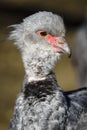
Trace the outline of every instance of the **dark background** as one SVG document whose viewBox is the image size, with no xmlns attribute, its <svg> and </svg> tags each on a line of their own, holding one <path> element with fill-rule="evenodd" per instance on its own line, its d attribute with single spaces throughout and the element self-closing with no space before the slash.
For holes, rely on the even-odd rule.
<svg viewBox="0 0 87 130">
<path fill-rule="evenodd" d="M 38 11 L 46 10 L 47 11 L 51 11 L 60 15 L 63 17 L 66 28 L 66 38 L 70 45 L 73 50 L 73 39 L 75 32 L 80 25 L 84 22 L 86 14 L 87 8 L 87 0 L 48 0 L 44 1 L 38 0 L 12 0 L 0 0 L 0 130 L 6 130 L 8 129 L 9 121 L 13 112 L 13 108 L 17 94 L 20 90 L 24 74 L 24 70 L 23 66 L 19 52 L 15 46 L 14 46 L 12 41 L 7 41 L 6 38 L 8 36 L 8 32 L 9 32 L 7 27 L 12 24 L 20 23 L 24 17 L 25 17 Z M 69 59 L 65 56 L 62 56 L 62 59 L 57 64 L 54 70 L 56 74 L 58 82 L 63 89 L 70 90 L 79 86 L 77 84 L 77 79 L 74 68 L 72 63 L 72 59 L 73 58 Z"/>
</svg>

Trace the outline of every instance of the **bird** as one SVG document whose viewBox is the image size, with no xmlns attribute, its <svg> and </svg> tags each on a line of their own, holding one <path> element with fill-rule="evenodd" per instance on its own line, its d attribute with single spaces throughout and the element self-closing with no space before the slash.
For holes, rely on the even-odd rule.
<svg viewBox="0 0 87 130">
<path fill-rule="evenodd" d="M 78 82 L 78 86 L 81 87 L 87 86 L 87 50 L 86 52 L 87 46 L 87 14 L 86 14 L 84 22 L 83 21 L 82 25 L 79 26 L 74 35 L 73 42 L 73 63 L 77 76 Z M 80 55 L 80 59 L 79 57 Z"/>
<path fill-rule="evenodd" d="M 56 77 L 52 70 L 57 61 L 60 59 L 62 54 L 66 54 L 69 58 L 71 55 L 71 50 L 68 44 L 65 39 L 65 30 L 64 23 L 62 17 L 58 15 L 51 12 L 45 11 L 40 11 L 23 19 L 23 21 L 19 24 L 11 25 L 13 28 L 9 35 L 9 39 L 14 41 L 14 43 L 17 47 L 19 50 L 21 54 L 24 66 L 25 74 L 21 90 L 18 95 L 15 103 L 14 110 L 9 126 L 9 130 L 87 130 L 87 89 L 86 87 L 77 89 L 70 91 L 64 91 L 58 84 L 56 80 Z"/>
</svg>

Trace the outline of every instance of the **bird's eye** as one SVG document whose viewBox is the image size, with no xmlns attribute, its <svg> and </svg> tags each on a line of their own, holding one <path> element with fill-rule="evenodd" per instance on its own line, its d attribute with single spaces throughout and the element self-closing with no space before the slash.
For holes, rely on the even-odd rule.
<svg viewBox="0 0 87 130">
<path fill-rule="evenodd" d="M 46 36 L 47 34 L 47 32 L 45 31 L 43 31 L 41 32 L 40 33 L 41 36 Z"/>
<path fill-rule="evenodd" d="M 40 31 L 42 30 L 36 32 L 39 36 L 44 37 L 48 35 L 49 34 L 45 31 Z"/>
</svg>

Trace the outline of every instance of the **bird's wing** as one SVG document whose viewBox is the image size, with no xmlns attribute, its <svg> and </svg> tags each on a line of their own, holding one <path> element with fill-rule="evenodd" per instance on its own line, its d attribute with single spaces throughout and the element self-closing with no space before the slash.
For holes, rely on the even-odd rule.
<svg viewBox="0 0 87 130">
<path fill-rule="evenodd" d="M 87 112 L 87 87 L 83 87 L 85 88 L 82 88 L 72 91 L 65 92 L 65 94 L 66 94 L 68 98 L 70 98 L 71 101 L 75 102 L 80 105 L 83 109 L 83 110 Z"/>
<path fill-rule="evenodd" d="M 79 115 L 80 113 L 80 109 L 81 111 L 81 115 L 79 119 L 78 126 L 77 130 L 87 130 L 87 87 L 83 87 L 85 88 L 81 88 L 74 91 L 71 91 L 65 92 L 66 97 L 68 98 L 71 106 L 70 106 L 71 108 L 73 103 L 76 108 L 78 112 Z"/>
</svg>

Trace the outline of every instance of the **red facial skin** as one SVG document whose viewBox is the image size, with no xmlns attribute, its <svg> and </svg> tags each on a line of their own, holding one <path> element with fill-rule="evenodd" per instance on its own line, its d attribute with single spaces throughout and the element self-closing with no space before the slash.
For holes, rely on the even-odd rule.
<svg viewBox="0 0 87 130">
<path fill-rule="evenodd" d="M 37 31 L 37 34 L 41 37 L 42 37 L 47 40 L 50 44 L 52 47 L 53 45 L 53 47 L 55 51 L 60 53 L 63 52 L 63 45 L 65 41 L 63 37 L 62 36 L 56 37 L 58 36 L 54 36 L 43 31 Z M 45 34 L 43 36 L 43 33 L 47 33 Z"/>
</svg>

